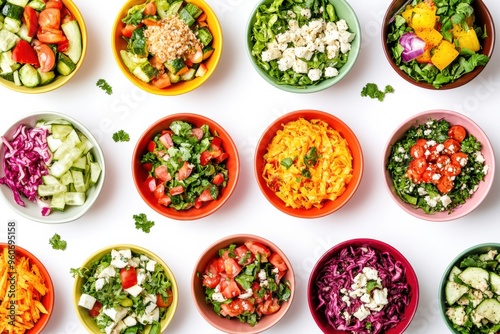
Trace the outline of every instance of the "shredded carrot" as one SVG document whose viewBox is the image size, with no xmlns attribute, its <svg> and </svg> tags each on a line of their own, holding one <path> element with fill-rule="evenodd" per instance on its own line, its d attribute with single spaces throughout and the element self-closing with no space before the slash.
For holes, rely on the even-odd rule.
<svg viewBox="0 0 500 334">
<path fill-rule="evenodd" d="M 293 208 L 302 208 L 309 209 L 313 207 L 321 208 L 326 200 L 334 200 L 344 192 L 352 177 L 352 155 L 347 142 L 340 134 L 324 121 L 316 119 L 309 121 L 301 118 L 283 125 L 282 129 L 278 131 L 267 148 L 267 152 L 264 156 L 265 163 L 262 174 L 267 184 L 286 205 Z M 315 152 L 316 159 L 308 160 L 309 154 Z"/>
</svg>

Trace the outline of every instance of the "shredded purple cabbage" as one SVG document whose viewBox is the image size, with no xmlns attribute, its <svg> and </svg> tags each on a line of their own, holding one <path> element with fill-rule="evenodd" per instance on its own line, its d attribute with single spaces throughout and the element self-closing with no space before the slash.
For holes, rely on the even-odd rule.
<svg viewBox="0 0 500 334">
<path fill-rule="evenodd" d="M 3 162 L 4 176 L 0 178 L 0 184 L 6 184 L 12 191 L 17 204 L 24 207 L 25 204 L 21 197 L 22 194 L 31 201 L 39 204 L 43 215 L 47 215 L 51 212 L 47 204 L 40 200 L 37 195 L 37 186 L 43 183 L 42 176 L 47 175 L 48 171 L 47 165 L 51 162 L 52 156 L 46 140 L 48 133 L 47 128 L 29 128 L 24 125 L 19 125 L 14 134 L 11 142 L 4 137 L 1 137 L 4 147 L 4 155 Z"/>
<path fill-rule="evenodd" d="M 360 334 L 369 334 L 385 333 L 389 329 L 395 327 L 404 317 L 405 308 L 409 305 L 411 296 L 410 286 L 406 281 L 405 270 L 402 264 L 394 259 L 388 252 L 381 252 L 368 246 L 348 247 L 339 252 L 337 256 L 328 261 L 316 279 L 315 283 L 318 306 L 315 310 L 323 312 L 329 324 L 337 330 Z M 369 315 L 361 321 L 352 315 L 347 321 L 344 312 L 353 315 L 363 302 L 359 298 L 350 300 L 350 306 L 342 299 L 341 289 L 350 291 L 355 277 L 366 267 L 376 269 L 382 282 L 382 286 L 387 289 L 387 297 L 388 303 L 379 311 L 371 311 Z"/>
</svg>

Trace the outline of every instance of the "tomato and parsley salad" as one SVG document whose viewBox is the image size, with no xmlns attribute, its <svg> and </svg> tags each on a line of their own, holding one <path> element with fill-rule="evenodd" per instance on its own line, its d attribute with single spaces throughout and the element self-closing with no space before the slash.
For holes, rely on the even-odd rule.
<svg viewBox="0 0 500 334">
<path fill-rule="evenodd" d="M 157 334 L 161 333 L 160 321 L 165 318 L 168 309 L 173 302 L 172 283 L 161 265 L 147 256 L 128 249 L 117 250 L 113 249 L 101 258 L 91 263 L 89 267 L 71 269 L 72 276 L 78 276 L 85 281 L 81 288 L 81 294 L 78 305 L 88 310 L 89 314 L 95 321 L 101 332 L 106 333 L 133 333 L 138 334 L 142 333 Z"/>
<path fill-rule="evenodd" d="M 273 314 L 279 311 L 283 303 L 290 299 L 292 288 L 290 282 L 283 279 L 289 269 L 282 257 L 264 244 L 254 241 L 248 241 L 241 244 L 231 244 L 226 248 L 219 249 L 218 257 L 211 260 L 203 273 L 199 273 L 206 296 L 206 301 L 218 315 L 230 319 L 235 318 L 254 327 L 263 316 Z"/>
<path fill-rule="evenodd" d="M 9 0 L 0 2 L 0 78 L 10 81 L 20 86 L 33 87 L 43 86 L 52 82 L 59 76 L 66 76 L 74 71 L 82 55 L 82 37 L 79 25 L 74 16 L 68 9 L 61 0 L 51 0 L 47 1 L 41 0 Z"/>
<path fill-rule="evenodd" d="M 224 151 L 221 138 L 211 132 L 209 126 L 205 124 L 199 127 L 195 127 L 190 123 L 182 121 L 173 121 L 168 128 L 160 132 L 147 145 L 148 152 L 142 156 L 141 162 L 150 174 L 145 181 L 146 186 L 153 193 L 159 204 L 178 210 L 186 210 L 193 207 L 199 209 L 205 203 L 219 198 L 221 189 L 226 187 L 229 176 L 226 161 L 229 157 L 228 153 Z"/>
<path fill-rule="evenodd" d="M 452 125 L 443 119 L 437 120 L 431 119 L 426 122 L 412 127 L 404 134 L 403 138 L 393 145 L 386 167 L 394 185 L 395 192 L 403 201 L 423 210 L 429 214 L 447 211 L 451 212 L 456 207 L 465 203 L 475 192 L 487 173 L 489 168 L 481 152 L 482 144 L 460 124 Z"/>
<path fill-rule="evenodd" d="M 473 5 L 474 0 L 413 0 L 402 9 L 401 13 L 397 14 L 389 24 L 389 33 L 387 37 L 388 47 L 397 66 L 410 77 L 416 81 L 432 84 L 436 88 L 440 88 L 445 84 L 453 82 L 478 66 L 484 66 L 489 61 L 489 57 L 481 53 L 481 40 L 487 37 L 486 30 L 475 22 L 475 18 Z"/>
</svg>

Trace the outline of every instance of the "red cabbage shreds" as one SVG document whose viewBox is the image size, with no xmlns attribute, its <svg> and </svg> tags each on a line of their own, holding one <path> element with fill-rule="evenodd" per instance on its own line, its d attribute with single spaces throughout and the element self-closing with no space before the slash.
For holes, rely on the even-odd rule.
<svg viewBox="0 0 500 334">
<path fill-rule="evenodd" d="M 316 310 L 324 313 L 325 317 L 330 325 L 335 329 L 358 334 L 371 334 L 384 333 L 391 328 L 396 326 L 404 317 L 404 310 L 410 304 L 411 290 L 409 285 L 406 281 L 405 270 L 402 264 L 394 259 L 389 253 L 376 250 L 368 246 L 361 247 L 348 247 L 343 249 L 333 258 L 326 263 L 316 279 L 315 283 L 318 305 Z M 359 309 L 369 305 L 363 301 L 361 295 L 373 293 L 375 289 L 379 289 L 378 294 L 386 289 L 386 303 L 371 309 L 366 308 L 370 314 L 364 314 L 365 318 L 361 320 L 355 314 Z M 365 279 L 374 273 L 378 276 L 375 281 L 372 276 L 365 285 L 364 292 L 355 290 L 358 279 L 366 273 Z M 368 284 L 378 285 L 371 291 L 367 292 Z"/>
<path fill-rule="evenodd" d="M 21 197 L 22 194 L 32 202 L 38 202 L 37 197 L 37 188 L 42 182 L 42 176 L 47 175 L 48 171 L 47 164 L 51 163 L 52 157 L 46 139 L 48 134 L 48 130 L 43 128 L 28 128 L 24 125 L 20 125 L 16 130 L 11 141 L 2 136 L 1 138 L 4 146 L 4 152 L 3 162 L 4 176 L 0 178 L 0 184 L 5 184 L 12 190 L 16 203 L 21 206 L 26 206 Z M 48 215 L 46 205 L 41 205 L 43 215 Z"/>
</svg>

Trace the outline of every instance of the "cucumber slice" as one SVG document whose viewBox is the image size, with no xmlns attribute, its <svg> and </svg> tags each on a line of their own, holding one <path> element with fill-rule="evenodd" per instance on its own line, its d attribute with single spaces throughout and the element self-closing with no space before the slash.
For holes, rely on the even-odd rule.
<svg viewBox="0 0 500 334">
<path fill-rule="evenodd" d="M 84 156 L 79 157 L 81 158 L 76 159 L 73 163 L 73 164 L 71 168 L 82 171 L 85 171 L 87 164 L 87 158 Z"/>
<path fill-rule="evenodd" d="M 469 289 L 467 286 L 459 284 L 454 282 L 449 281 L 446 283 L 445 290 L 445 295 L 448 305 L 454 305 Z"/>
<path fill-rule="evenodd" d="M 58 193 L 53 195 L 51 200 L 50 205 L 51 209 L 59 211 L 64 211 L 66 202 L 65 201 L 65 195 L 66 195 L 63 191 L 62 193 Z"/>
<path fill-rule="evenodd" d="M 458 278 L 468 285 L 475 289 L 483 291 L 487 290 L 489 286 L 489 272 L 484 269 L 476 267 L 468 267 L 458 275 Z"/>
<path fill-rule="evenodd" d="M 17 19 L 9 17 L 5 17 L 4 22 L 4 26 L 3 28 L 8 30 L 13 33 L 18 34 L 22 39 L 22 37 L 19 33 L 21 30 L 22 23 L 20 19 Z"/>
<path fill-rule="evenodd" d="M 84 192 L 69 192 L 65 193 L 65 201 L 67 205 L 76 206 L 80 206 L 84 204 L 86 199 L 86 196 Z"/>
<path fill-rule="evenodd" d="M 178 1 L 171 3 L 169 8 L 168 9 L 166 13 L 167 17 L 173 16 L 177 14 L 179 10 L 182 6 L 183 4 L 183 0 L 179 0 L 181 1 Z"/>
<path fill-rule="evenodd" d="M 58 72 L 62 75 L 66 76 L 73 72 L 76 67 L 76 65 L 66 54 L 62 53 L 58 53 L 58 58 L 56 68 Z"/>
<path fill-rule="evenodd" d="M 491 322 L 497 325 L 500 321 L 500 302 L 495 299 L 485 299 L 477 306 L 476 311 L 477 314 L 487 319 Z"/>
<path fill-rule="evenodd" d="M 20 68 L 19 72 L 19 76 L 21 81 L 24 86 L 29 87 L 35 87 L 39 85 L 41 81 L 40 77 L 36 68 L 29 64 L 25 64 Z"/>
<path fill-rule="evenodd" d="M 56 139 L 60 139 L 62 140 L 66 138 L 73 129 L 73 126 L 69 125 L 59 124 L 53 124 L 51 128 L 52 136 Z"/>
<path fill-rule="evenodd" d="M 181 81 L 188 81 L 194 79 L 196 72 L 197 71 L 193 68 L 190 68 L 187 72 L 181 75 L 180 76 Z"/>
<path fill-rule="evenodd" d="M 500 275 L 499 275 L 494 272 L 490 272 L 490 283 L 492 292 L 493 292 L 498 295 L 500 295 Z"/>
<path fill-rule="evenodd" d="M 46 85 L 50 83 L 55 79 L 55 75 L 54 71 L 44 72 L 43 73 L 39 67 L 38 72 L 40 77 L 40 81 L 41 79 L 40 85 Z"/>
<path fill-rule="evenodd" d="M 82 133 L 78 132 L 79 137 L 81 142 L 81 146 L 83 149 L 83 154 L 87 154 L 94 146 L 90 140 L 85 136 Z"/>
<path fill-rule="evenodd" d="M 37 11 L 41 11 L 45 9 L 46 5 L 44 4 L 46 3 L 41 0 L 31 0 L 33 1 L 29 1 L 27 5 L 31 7 Z"/>
<path fill-rule="evenodd" d="M 60 183 L 66 186 L 74 182 L 73 179 L 72 175 L 70 171 L 67 171 L 62 175 L 60 179 Z"/>
<path fill-rule="evenodd" d="M 43 185 L 39 185 L 37 189 L 38 195 L 42 197 L 53 196 L 53 195 L 58 193 L 62 193 L 66 191 L 66 187 L 60 184 L 53 184 L 47 185 L 41 184 Z"/>
<path fill-rule="evenodd" d="M 451 281 L 455 281 L 455 277 L 459 275 L 462 271 L 462 270 L 455 266 L 453 266 L 448 277 L 448 280 Z"/>
<path fill-rule="evenodd" d="M 91 162 L 90 165 L 90 180 L 91 184 L 96 184 L 99 178 L 101 172 L 101 168 L 99 164 L 96 162 Z"/>
<path fill-rule="evenodd" d="M 0 52 L 5 52 L 11 50 L 17 43 L 20 39 L 20 37 L 6 29 L 1 29 L 0 32 Z"/>
<path fill-rule="evenodd" d="M 46 175 L 42 176 L 43 183 L 46 185 L 61 185 L 61 183 L 58 179 L 51 175 Z"/>
<path fill-rule="evenodd" d="M 81 57 L 82 53 L 82 37 L 79 25 L 76 20 L 72 20 L 61 25 L 61 29 L 62 29 L 69 42 L 67 52 L 63 52 L 71 59 L 74 64 L 77 64 Z"/>
<path fill-rule="evenodd" d="M 71 170 L 72 175 L 73 179 L 73 184 L 77 192 L 85 192 L 86 190 L 85 184 L 84 177 L 82 172 L 77 170 Z"/>
<path fill-rule="evenodd" d="M 7 0 L 7 3 L 14 4 L 23 8 L 26 6 L 29 0 Z"/>
</svg>

